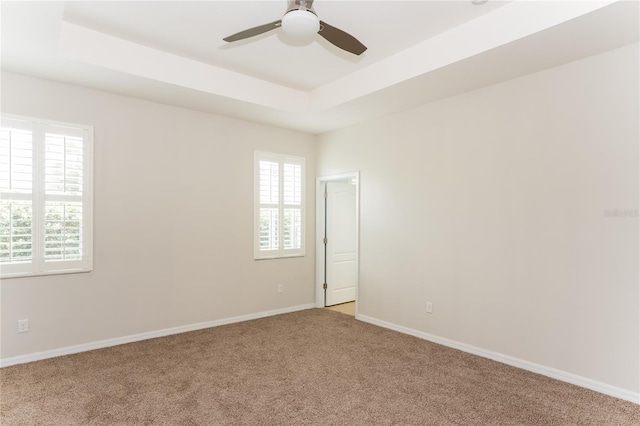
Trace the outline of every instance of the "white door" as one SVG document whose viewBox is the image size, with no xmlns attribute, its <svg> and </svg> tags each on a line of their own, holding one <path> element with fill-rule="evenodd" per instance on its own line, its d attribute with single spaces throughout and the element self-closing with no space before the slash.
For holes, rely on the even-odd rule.
<svg viewBox="0 0 640 426">
<path fill-rule="evenodd" d="M 326 264 L 326 306 L 349 302 L 355 300 L 358 275 L 357 271 L 356 250 L 357 246 L 356 241 L 357 236 L 356 229 L 356 187 L 353 183 L 333 182 L 326 182 L 326 215 L 325 230 L 327 239 L 325 260 Z"/>
</svg>

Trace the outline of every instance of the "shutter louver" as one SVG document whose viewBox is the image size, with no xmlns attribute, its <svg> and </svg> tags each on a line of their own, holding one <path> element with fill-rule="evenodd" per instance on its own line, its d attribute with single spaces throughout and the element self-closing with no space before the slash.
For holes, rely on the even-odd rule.
<svg viewBox="0 0 640 426">
<path fill-rule="evenodd" d="M 45 202 L 45 232 L 44 239 L 45 261 L 60 260 L 78 260 L 82 258 L 82 203 L 76 202 Z"/>
<path fill-rule="evenodd" d="M 67 136 L 59 134 L 53 134 L 47 133 L 45 143 L 46 150 L 45 157 L 45 194 L 81 195 L 83 190 L 83 141 L 82 137 Z"/>
<path fill-rule="evenodd" d="M 276 162 L 264 161 L 260 161 L 260 204 L 272 204 L 277 205 L 279 201 L 279 164 Z"/>
<path fill-rule="evenodd" d="M 284 163 L 284 175 L 283 179 L 284 185 L 284 205 L 301 205 L 301 166 L 298 164 L 292 164 Z"/>
<path fill-rule="evenodd" d="M 277 250 L 279 245 L 278 238 L 279 229 L 278 228 L 278 208 L 260 208 L 260 250 Z"/>
<path fill-rule="evenodd" d="M 27 130 L 8 128 L 3 128 L 0 132 L 0 188 L 4 191 L 31 193 L 33 182 L 33 170 L 32 161 L 33 155 L 32 132 Z"/>
<path fill-rule="evenodd" d="M 32 205 L 30 201 L 3 201 L 0 202 L 0 264 L 28 262 L 32 261 Z"/>
<path fill-rule="evenodd" d="M 284 209 L 284 249 L 299 249 L 301 246 L 301 213 L 300 209 Z"/>
</svg>

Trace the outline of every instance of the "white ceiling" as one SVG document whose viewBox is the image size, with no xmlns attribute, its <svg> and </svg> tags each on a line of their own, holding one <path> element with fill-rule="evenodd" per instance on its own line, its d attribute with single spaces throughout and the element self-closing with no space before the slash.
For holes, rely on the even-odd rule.
<svg viewBox="0 0 640 426">
<path fill-rule="evenodd" d="M 325 132 L 430 101 L 550 67 L 638 41 L 638 1 L 491 1 L 478 7 L 469 1 L 346 1 L 316 0 L 314 7 L 321 19 L 356 36 L 369 48 L 360 58 L 339 50 L 318 36 L 310 45 L 296 46 L 276 31 L 228 45 L 221 38 L 244 29 L 279 19 L 286 8 L 286 1 L 234 1 L 166 2 L 155 1 L 1 2 L 2 69 L 87 86 L 194 109 L 218 113 L 314 133 Z"/>
<path fill-rule="evenodd" d="M 506 1 L 497 1 L 474 7 L 470 1 L 330 1 L 320 0 L 314 1 L 314 8 L 321 19 L 354 35 L 370 48 L 364 55 L 358 56 L 342 51 L 318 36 L 313 43 L 295 47 L 278 29 L 246 41 L 227 43 L 221 39 L 245 29 L 280 19 L 286 9 L 286 0 L 266 1 L 223 1 L 111 2 L 70 2 L 65 7 L 64 20 L 153 48 L 238 72 L 300 90 L 311 90 L 410 47 L 424 40 L 504 5 Z"/>
</svg>

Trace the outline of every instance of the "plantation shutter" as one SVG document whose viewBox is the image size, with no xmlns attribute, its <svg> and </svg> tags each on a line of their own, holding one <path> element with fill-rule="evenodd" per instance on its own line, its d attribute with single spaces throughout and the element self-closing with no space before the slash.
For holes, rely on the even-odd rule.
<svg viewBox="0 0 640 426">
<path fill-rule="evenodd" d="M 304 162 L 303 158 L 260 152 L 255 152 L 256 196 L 255 231 L 257 241 L 254 255 L 256 259 L 304 255 L 303 233 Z"/>
<path fill-rule="evenodd" d="M 91 239 L 92 235 L 91 204 L 92 129 L 87 126 L 66 125 L 34 119 L 3 115 L 0 130 L 0 265 L 3 278 L 9 277 L 86 271 L 92 268 Z"/>
</svg>

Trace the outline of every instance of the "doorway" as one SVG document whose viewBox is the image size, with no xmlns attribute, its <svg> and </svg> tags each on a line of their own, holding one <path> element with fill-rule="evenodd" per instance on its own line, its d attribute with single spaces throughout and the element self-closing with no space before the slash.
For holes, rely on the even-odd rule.
<svg viewBox="0 0 640 426">
<path fill-rule="evenodd" d="M 326 307 L 325 309 L 337 312 L 355 317 L 355 301 L 351 302 L 340 304 Z"/>
<path fill-rule="evenodd" d="M 317 182 L 316 249 L 317 254 L 316 307 L 323 307 L 339 305 L 355 301 L 355 311 L 357 315 L 357 298 L 359 274 L 359 172 L 349 173 L 318 178 Z"/>
</svg>

